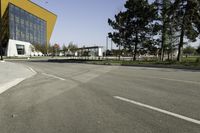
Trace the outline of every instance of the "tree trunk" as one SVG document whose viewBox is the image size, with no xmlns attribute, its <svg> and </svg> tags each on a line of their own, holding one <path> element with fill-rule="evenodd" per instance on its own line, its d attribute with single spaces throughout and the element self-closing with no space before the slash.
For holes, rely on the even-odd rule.
<svg viewBox="0 0 200 133">
<path fill-rule="evenodd" d="M 132 55 L 132 61 L 134 61 L 134 53 L 133 49 L 131 53 Z"/>
<path fill-rule="evenodd" d="M 1 45 L 1 37 L 0 39 L 0 60 L 3 60 L 3 49 Z"/>
<path fill-rule="evenodd" d="M 185 32 L 184 34 L 184 32 L 185 28 L 184 30 L 185 17 L 183 17 L 183 23 L 182 21 L 181 31 L 180 42 L 178 48 L 178 52 L 177 61 L 180 62 L 182 61 L 182 53 L 183 49 L 184 37 Z"/>
<path fill-rule="evenodd" d="M 173 51 L 172 49 L 170 56 L 171 56 L 171 60 L 173 61 Z"/>
<path fill-rule="evenodd" d="M 185 28 L 185 20 L 186 14 L 185 12 L 182 19 L 181 28 L 180 42 L 178 48 L 178 52 L 177 61 L 180 62 L 182 61 L 182 57 L 183 49 L 184 42 Z M 182 5 L 184 5 L 183 2 L 182 0 Z M 185 11 L 186 12 L 186 8 Z"/>
<path fill-rule="evenodd" d="M 170 52 L 168 50 L 168 62 L 170 59 Z"/>
<path fill-rule="evenodd" d="M 136 61 L 137 53 L 137 47 L 138 43 L 135 43 L 135 44 L 134 54 L 133 61 Z"/>
<path fill-rule="evenodd" d="M 121 46 L 119 44 L 119 51 L 118 60 L 122 59 L 120 58 L 121 54 Z"/>
<path fill-rule="evenodd" d="M 133 60 L 136 61 L 137 52 L 138 40 L 138 33 L 136 31 L 136 39 L 135 44 L 134 55 Z"/>
<path fill-rule="evenodd" d="M 178 48 L 178 52 L 177 61 L 180 62 L 182 61 L 182 57 L 183 45 L 184 35 L 184 31 L 183 27 L 181 31 L 180 42 Z"/>
<path fill-rule="evenodd" d="M 0 60 L 3 60 L 3 50 L 1 46 L 0 47 L 0 56 L 1 56 Z M 0 46 L 1 44 L 1 39 L 0 41 Z"/>
<path fill-rule="evenodd" d="M 164 49 L 166 45 L 166 35 L 167 37 L 166 33 L 167 35 L 166 31 L 167 33 L 166 27 L 167 29 L 166 24 L 166 22 L 163 22 L 162 36 L 162 42 L 161 49 L 161 53 L 160 60 L 163 61 L 164 60 L 164 56 L 165 50 Z"/>
<path fill-rule="evenodd" d="M 164 59 L 166 42 L 167 38 L 166 40 L 167 32 L 167 21 L 166 23 L 167 19 L 166 21 L 167 17 L 167 12 L 166 14 L 167 8 L 167 1 L 165 0 L 163 0 L 163 10 L 162 15 L 163 13 L 162 18 L 163 16 L 162 20 L 163 18 L 162 22 L 163 20 L 162 33 L 162 40 L 161 49 L 161 53 L 160 60 L 163 61 Z"/>
</svg>

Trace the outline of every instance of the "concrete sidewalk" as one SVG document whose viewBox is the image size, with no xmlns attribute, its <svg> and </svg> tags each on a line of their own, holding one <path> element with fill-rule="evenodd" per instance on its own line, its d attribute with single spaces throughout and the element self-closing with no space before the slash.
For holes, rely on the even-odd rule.
<svg viewBox="0 0 200 133">
<path fill-rule="evenodd" d="M 27 66 L 25 66 L 20 64 L 8 62 L 0 62 L 0 94 L 7 90 L 8 89 L 16 85 L 26 79 L 34 75 L 35 74 L 36 74 L 35 72 L 31 70 L 32 69 Z"/>
</svg>

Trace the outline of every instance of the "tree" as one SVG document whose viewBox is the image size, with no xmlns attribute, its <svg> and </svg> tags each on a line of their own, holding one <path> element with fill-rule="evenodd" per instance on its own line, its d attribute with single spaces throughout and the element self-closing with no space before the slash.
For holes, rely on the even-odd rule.
<svg viewBox="0 0 200 133">
<path fill-rule="evenodd" d="M 126 11 L 122 12 L 118 13 L 120 14 L 115 15 L 115 20 L 113 20 L 109 19 L 108 22 L 111 27 L 115 30 L 113 33 L 109 33 L 109 36 L 117 45 L 122 46 L 126 49 L 126 47 L 130 51 L 132 51 L 133 56 L 133 60 L 136 60 L 136 55 L 137 57 L 139 45 L 143 44 L 142 43 L 150 38 L 148 32 L 151 32 L 151 28 L 150 24 L 153 20 L 156 14 L 156 9 L 154 5 L 150 5 L 147 0 L 128 0 L 125 4 Z"/>
<path fill-rule="evenodd" d="M 152 39 L 154 40 L 149 40 L 144 42 L 142 46 L 144 51 L 145 51 L 146 54 L 154 55 L 157 56 L 158 54 L 159 49 L 158 48 L 160 43 L 160 39 Z"/>
<path fill-rule="evenodd" d="M 68 50 L 67 46 L 63 44 L 62 49 L 64 53 L 64 56 L 66 56 L 66 53 Z"/>
<path fill-rule="evenodd" d="M 41 52 L 43 54 L 47 54 L 48 49 L 46 45 L 43 45 L 38 44 L 34 45 L 34 50 L 38 52 Z"/>
<path fill-rule="evenodd" d="M 3 60 L 3 49 L 0 43 L 0 53 L 1 59 L 0 60 Z M 0 41 L 1 41 L 1 40 L 0 39 Z"/>
<path fill-rule="evenodd" d="M 56 55 L 57 56 L 60 49 L 60 45 L 56 43 L 55 43 L 53 47 Z"/>
<path fill-rule="evenodd" d="M 105 54 L 108 56 L 112 56 L 112 51 L 108 49 L 108 50 L 105 51 Z"/>
<path fill-rule="evenodd" d="M 112 33 L 108 33 L 109 38 L 111 38 L 114 43 L 118 45 L 116 46 L 119 47 L 119 51 L 121 51 L 120 48 L 121 50 L 121 46 L 122 46 L 126 43 L 128 42 L 128 38 L 127 40 L 125 33 L 126 35 L 126 24 L 125 26 L 126 13 L 124 12 L 120 12 L 116 15 L 115 16 L 115 20 L 108 19 L 108 23 L 114 30 L 114 32 Z M 119 60 L 120 60 L 121 52 L 118 53 Z"/>
<path fill-rule="evenodd" d="M 73 56 L 74 56 L 76 51 L 78 50 L 78 46 L 74 44 L 71 42 L 70 42 L 67 48 L 68 48 L 69 51 L 72 52 Z"/>
<path fill-rule="evenodd" d="M 157 0 L 153 3 L 156 5 L 158 12 L 157 11 L 158 15 L 156 21 L 158 21 L 161 23 L 155 23 L 161 26 L 159 26 L 159 27 L 161 31 L 161 51 L 160 60 L 163 61 L 164 59 L 165 51 L 167 47 L 170 44 L 167 44 L 169 36 L 168 31 L 169 33 L 170 26 L 169 13 L 169 9 L 171 4 L 170 0 Z"/>
<path fill-rule="evenodd" d="M 50 43 L 47 48 L 47 54 L 49 55 L 53 53 L 53 47 Z"/>
<path fill-rule="evenodd" d="M 171 11 L 173 11 L 172 17 L 171 18 L 175 20 L 176 25 L 175 27 L 178 33 L 179 32 L 180 34 L 179 39 L 180 39 L 178 47 L 178 54 L 177 61 L 179 61 L 179 63 L 182 59 L 182 56 L 184 43 L 184 39 L 186 38 L 194 42 L 199 35 L 200 27 L 199 28 L 200 22 L 200 4 L 199 0 L 175 0 L 171 8 Z"/>
<path fill-rule="evenodd" d="M 196 49 L 195 48 L 191 46 L 187 46 L 187 47 L 183 49 L 183 54 L 189 55 L 193 55 L 195 53 Z"/>
<path fill-rule="evenodd" d="M 200 44 L 196 50 L 197 54 L 200 54 Z"/>
</svg>

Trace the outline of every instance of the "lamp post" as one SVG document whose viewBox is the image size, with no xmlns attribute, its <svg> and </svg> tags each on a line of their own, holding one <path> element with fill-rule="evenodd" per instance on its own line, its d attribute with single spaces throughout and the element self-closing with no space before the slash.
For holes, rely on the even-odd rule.
<svg viewBox="0 0 200 133">
<path fill-rule="evenodd" d="M 113 46 L 113 42 L 111 38 L 111 53 L 112 55 Z"/>
<path fill-rule="evenodd" d="M 108 44 L 108 36 L 106 36 L 106 49 L 105 56 L 107 57 Z"/>
</svg>

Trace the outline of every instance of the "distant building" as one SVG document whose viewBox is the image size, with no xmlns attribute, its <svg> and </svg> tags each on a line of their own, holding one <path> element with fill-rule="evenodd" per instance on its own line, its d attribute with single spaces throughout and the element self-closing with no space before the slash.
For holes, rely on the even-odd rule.
<svg viewBox="0 0 200 133">
<path fill-rule="evenodd" d="M 0 0 L 1 28 L 0 39 L 1 43 L 0 43 L 3 48 L 5 56 L 30 56 L 32 53 L 34 48 L 32 47 L 35 45 L 39 45 L 46 46 L 50 43 L 49 42 L 56 20 L 57 16 L 53 13 L 28 0 Z"/>
<path fill-rule="evenodd" d="M 92 46 L 90 47 L 85 47 L 79 48 L 77 53 L 76 54 L 77 57 L 78 55 L 81 56 L 95 56 L 102 57 L 103 55 L 103 46 Z"/>
</svg>

